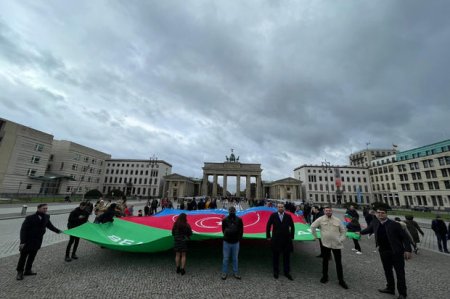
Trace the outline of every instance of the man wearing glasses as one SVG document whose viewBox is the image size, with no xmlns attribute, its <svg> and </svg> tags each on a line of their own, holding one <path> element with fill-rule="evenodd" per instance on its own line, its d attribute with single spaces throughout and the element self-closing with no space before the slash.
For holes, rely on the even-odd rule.
<svg viewBox="0 0 450 299">
<path fill-rule="evenodd" d="M 392 220 L 387 217 L 387 210 L 383 208 L 377 208 L 376 217 L 367 228 L 361 231 L 361 235 L 370 234 L 374 234 L 376 243 L 384 270 L 387 283 L 387 287 L 378 291 L 382 293 L 395 294 L 395 282 L 392 269 L 395 269 L 397 280 L 397 289 L 399 293 L 399 299 L 407 298 L 407 292 L 405 276 L 405 260 L 411 259 L 411 254 L 412 248 L 408 237 L 400 224 Z"/>
</svg>

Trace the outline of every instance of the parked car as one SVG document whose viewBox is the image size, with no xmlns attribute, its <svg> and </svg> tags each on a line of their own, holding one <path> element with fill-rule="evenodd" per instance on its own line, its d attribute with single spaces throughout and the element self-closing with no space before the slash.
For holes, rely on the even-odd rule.
<svg viewBox="0 0 450 299">
<path fill-rule="evenodd" d="M 431 209 L 429 207 L 417 206 L 415 207 L 413 207 L 412 210 L 415 211 L 427 212 L 431 212 Z"/>
</svg>

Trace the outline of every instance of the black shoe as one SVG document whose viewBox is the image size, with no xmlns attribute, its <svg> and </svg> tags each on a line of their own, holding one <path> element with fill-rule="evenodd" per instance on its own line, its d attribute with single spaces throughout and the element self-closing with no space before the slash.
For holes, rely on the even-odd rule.
<svg viewBox="0 0 450 299">
<path fill-rule="evenodd" d="M 75 255 L 77 254 L 72 254 L 71 258 L 75 260 L 79 258 Z"/>
<path fill-rule="evenodd" d="M 348 286 L 345 281 L 340 281 L 339 284 L 342 288 L 347 289 L 348 289 Z"/>
<path fill-rule="evenodd" d="M 418 250 L 417 246 L 414 250 L 414 252 L 417 256 L 418 252 Z"/>
<path fill-rule="evenodd" d="M 23 280 L 24 279 L 24 275 L 23 272 L 18 272 L 16 278 L 16 280 Z"/>
<path fill-rule="evenodd" d="M 237 280 L 241 280 L 241 276 L 237 274 L 234 274 L 234 278 L 239 279 Z"/>
<path fill-rule="evenodd" d="M 177 267 L 176 269 L 176 273 L 179 274 L 181 271 L 180 267 Z"/>
<path fill-rule="evenodd" d="M 23 275 L 26 276 L 30 276 L 37 275 L 37 273 L 30 270 L 31 271 L 25 271 Z"/>
<path fill-rule="evenodd" d="M 395 295 L 395 290 L 387 288 L 383 289 L 379 289 L 377 290 L 381 293 L 385 293 Z"/>
<path fill-rule="evenodd" d="M 293 281 L 293 277 L 289 274 L 285 274 L 285 277 L 292 281 Z"/>
<path fill-rule="evenodd" d="M 180 272 L 181 275 L 185 275 L 186 271 L 185 273 L 185 269 L 181 269 Z"/>
<path fill-rule="evenodd" d="M 68 256 L 66 256 L 65 259 L 66 262 L 70 262 L 73 260 Z"/>
<path fill-rule="evenodd" d="M 328 281 L 328 277 L 322 277 L 320 280 L 321 283 L 327 283 Z"/>
<path fill-rule="evenodd" d="M 274 273 L 273 275 L 275 279 L 278 279 L 279 275 L 278 273 Z"/>
<path fill-rule="evenodd" d="M 402 295 L 399 295 L 398 299 L 406 299 L 406 296 Z"/>
<path fill-rule="evenodd" d="M 227 274 L 226 273 L 222 273 L 221 278 L 222 280 L 226 280 L 227 278 Z"/>
</svg>

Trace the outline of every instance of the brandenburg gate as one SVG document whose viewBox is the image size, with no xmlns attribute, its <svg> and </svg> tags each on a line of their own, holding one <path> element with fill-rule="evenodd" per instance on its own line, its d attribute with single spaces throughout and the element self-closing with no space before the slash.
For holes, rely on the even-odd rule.
<svg viewBox="0 0 450 299">
<path fill-rule="evenodd" d="M 205 196 L 209 196 L 208 191 L 208 177 L 213 175 L 213 183 L 211 196 L 215 197 L 218 196 L 218 176 L 223 176 L 223 190 L 222 195 L 226 197 L 227 191 L 227 180 L 229 176 L 236 176 L 236 195 L 240 197 L 240 181 L 244 176 L 246 180 L 246 198 L 251 198 L 251 179 L 253 176 L 256 180 L 256 191 L 255 198 L 262 198 L 261 164 L 255 164 L 239 163 L 239 157 L 236 159 L 232 149 L 230 157 L 226 157 L 226 161 L 222 163 L 214 163 L 204 162 L 203 173 L 202 194 Z"/>
</svg>

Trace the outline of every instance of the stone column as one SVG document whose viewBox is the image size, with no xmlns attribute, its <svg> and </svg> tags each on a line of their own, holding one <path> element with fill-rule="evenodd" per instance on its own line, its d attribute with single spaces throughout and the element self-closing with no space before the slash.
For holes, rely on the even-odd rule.
<svg viewBox="0 0 450 299">
<path fill-rule="evenodd" d="M 250 185 L 251 177 L 252 176 L 248 175 L 246 177 L 246 198 L 249 199 L 250 199 L 251 194 Z"/>
<path fill-rule="evenodd" d="M 202 190 L 202 194 L 203 196 L 207 196 L 208 189 L 207 184 L 208 186 L 208 174 L 204 173 L 203 177 Z"/>
<path fill-rule="evenodd" d="M 261 193 L 261 176 L 259 175 L 257 176 L 256 177 L 256 197 L 257 199 L 261 199 L 262 198 Z"/>
<path fill-rule="evenodd" d="M 213 179 L 213 186 L 212 195 L 213 197 L 217 197 L 217 178 L 218 180 L 217 174 L 214 174 Z"/>
<path fill-rule="evenodd" d="M 240 175 L 237 175 L 236 178 L 236 196 L 240 197 Z"/>
<path fill-rule="evenodd" d="M 226 197 L 227 195 L 227 176 L 225 173 L 223 176 L 223 196 Z"/>
</svg>

